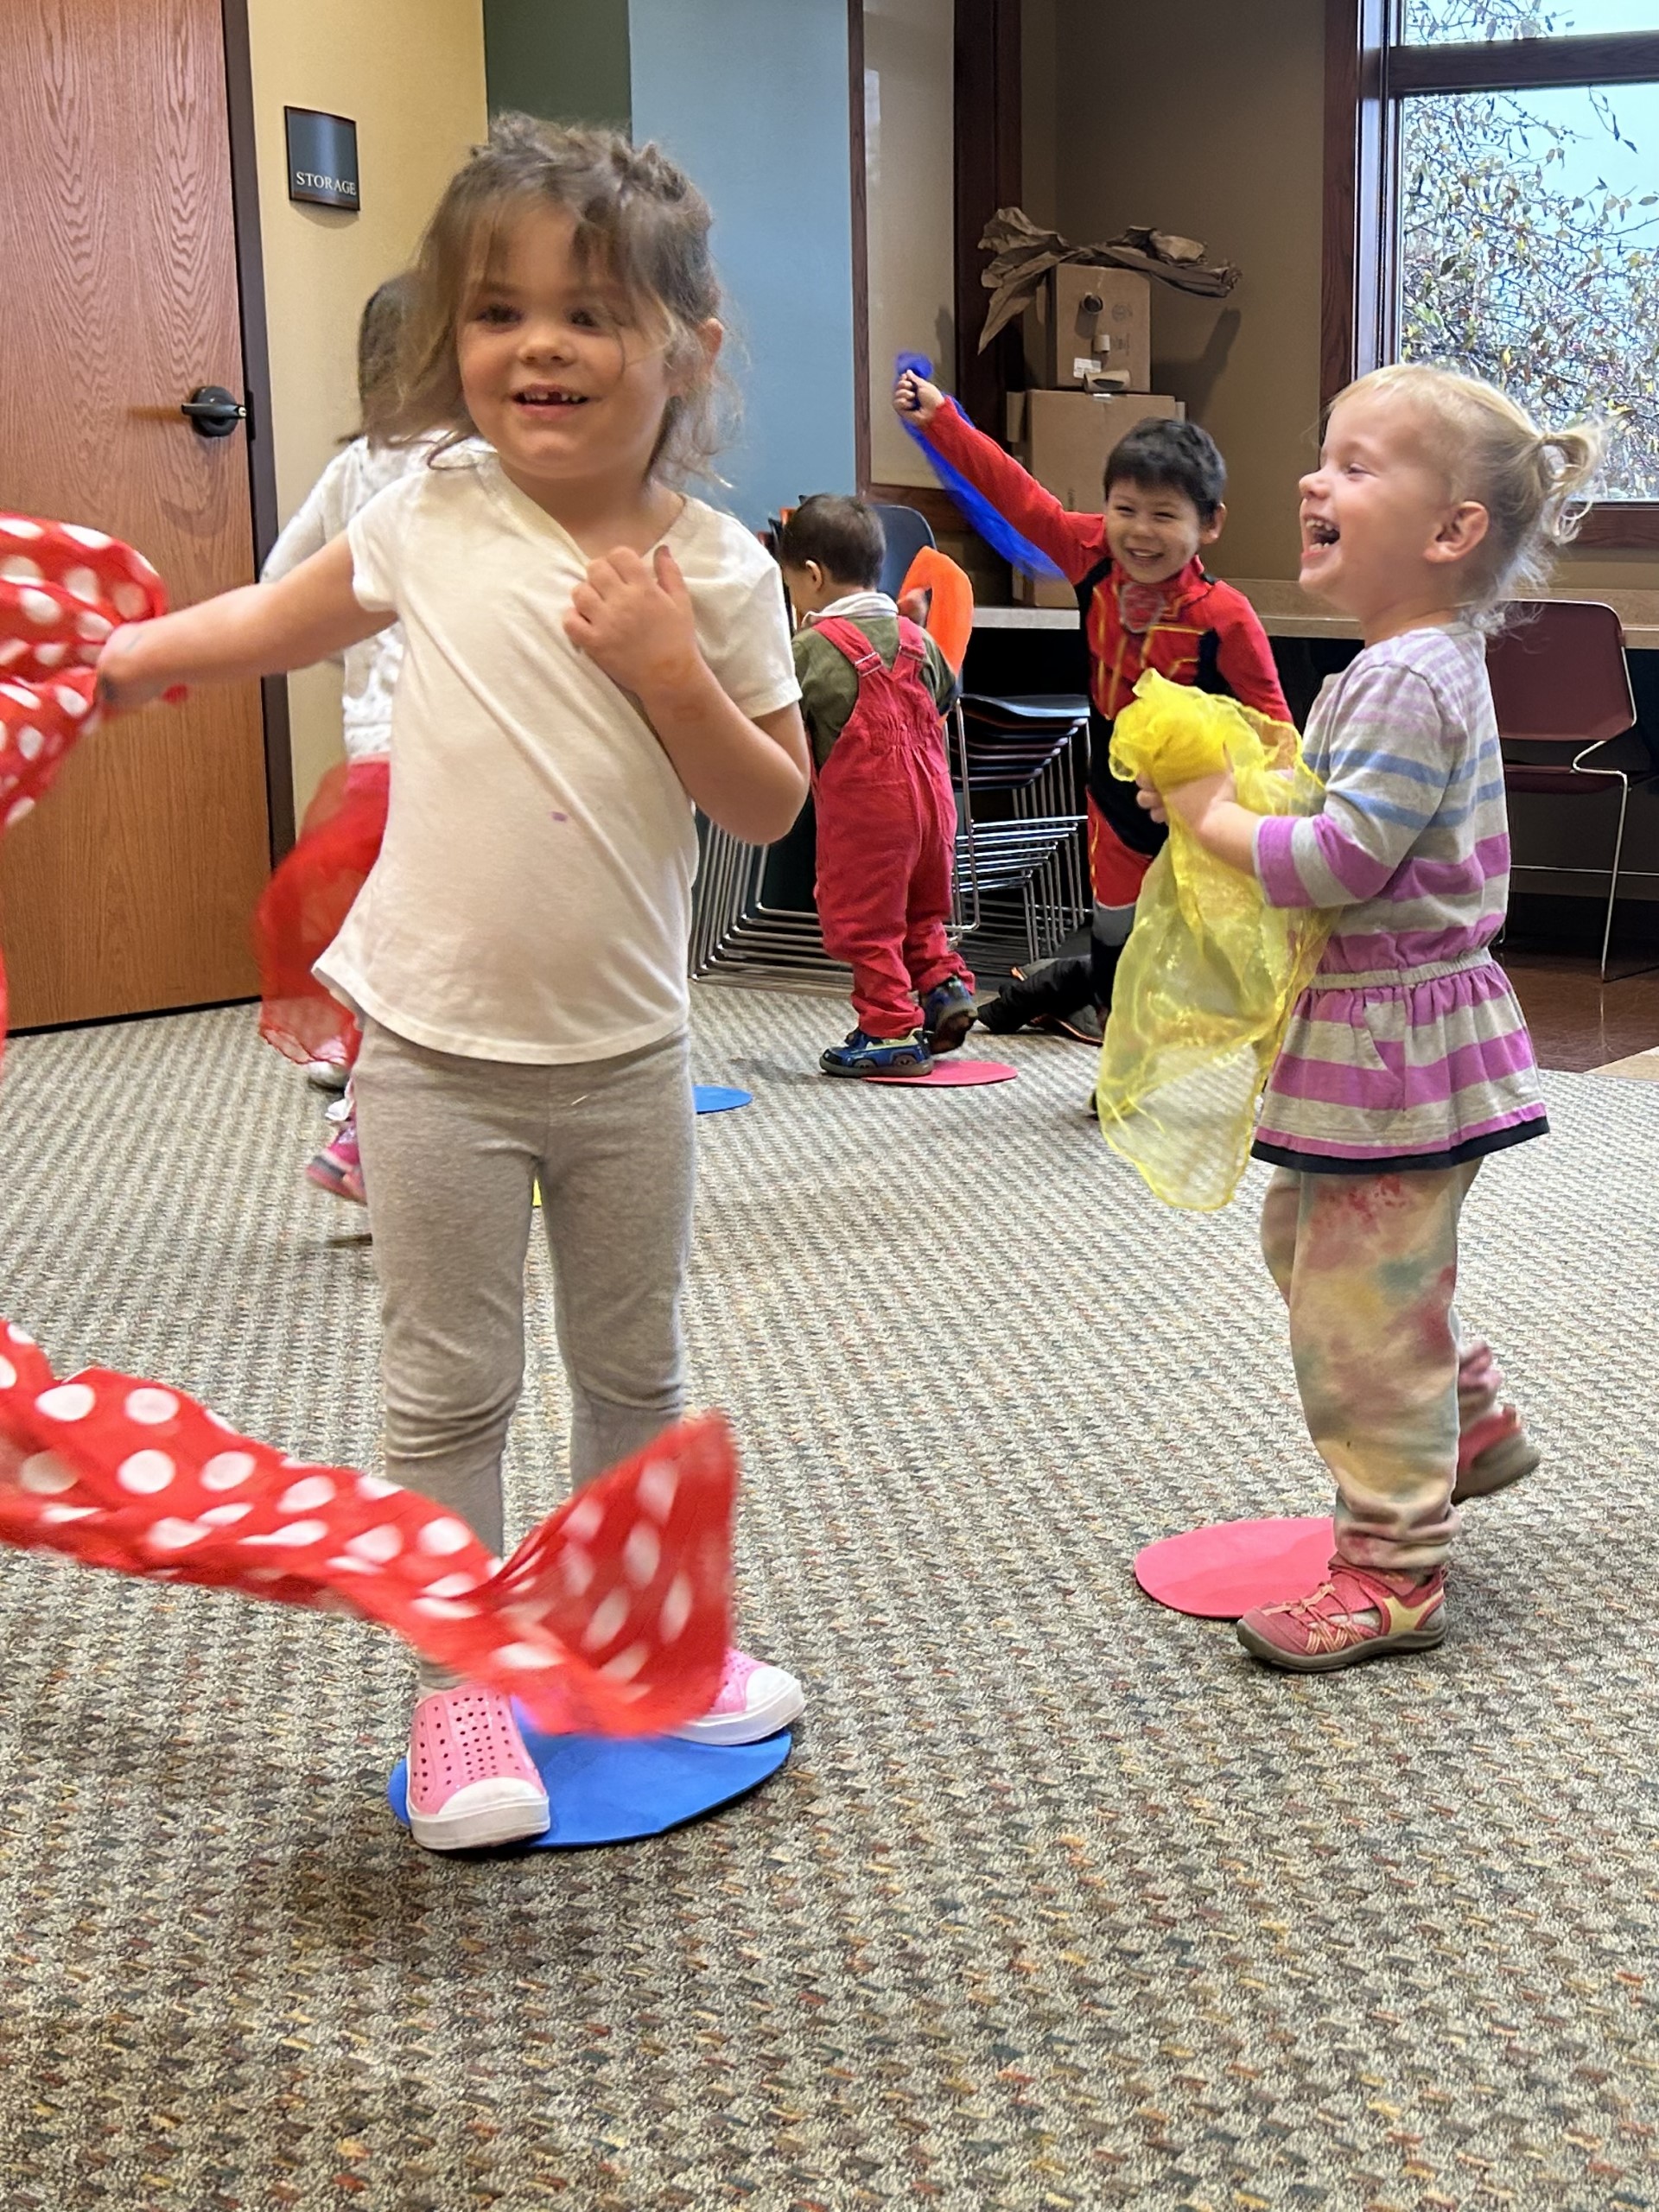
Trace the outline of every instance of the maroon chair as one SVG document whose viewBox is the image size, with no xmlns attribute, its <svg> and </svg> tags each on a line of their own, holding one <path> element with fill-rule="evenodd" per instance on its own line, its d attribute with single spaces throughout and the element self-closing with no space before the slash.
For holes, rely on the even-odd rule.
<svg viewBox="0 0 1659 2212">
<path fill-rule="evenodd" d="M 1618 785 L 1619 804 L 1601 956 L 1601 977 L 1605 978 L 1630 785 L 1646 778 L 1615 766 L 1588 765 L 1592 755 L 1635 727 L 1637 720 L 1618 616 L 1610 606 L 1588 601 L 1545 601 L 1517 603 L 1508 627 L 1488 642 L 1487 663 L 1503 752 L 1507 790 L 1576 798 Z M 1547 758 L 1552 753 L 1573 756 L 1558 766 Z"/>
</svg>

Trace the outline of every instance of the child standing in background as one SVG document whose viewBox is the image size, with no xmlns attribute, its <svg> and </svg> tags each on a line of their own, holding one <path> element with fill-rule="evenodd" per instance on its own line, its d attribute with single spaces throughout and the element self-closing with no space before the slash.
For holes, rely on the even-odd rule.
<svg viewBox="0 0 1659 2212">
<path fill-rule="evenodd" d="M 956 693 L 956 680 L 940 649 L 878 588 L 885 549 L 880 518 L 859 499 L 819 494 L 794 509 L 783 527 L 778 554 L 798 624 L 793 653 L 813 754 L 817 830 L 816 897 L 826 951 L 852 966 L 855 1029 L 820 1057 L 824 1074 L 859 1077 L 926 1073 L 936 1054 L 957 1049 L 975 1020 L 974 977 L 947 938 L 957 817 L 940 720 Z"/>
<path fill-rule="evenodd" d="M 312 977 L 312 964 L 336 934 L 378 854 L 386 819 L 392 699 L 404 646 L 397 625 L 345 649 L 341 719 L 346 764 L 326 775 L 308 810 L 299 839 L 275 872 L 257 909 L 255 931 L 262 972 L 261 1033 L 280 1051 L 309 1066 L 326 1082 L 334 1070 L 346 1087 L 346 1110 L 332 1139 L 307 1166 L 307 1178 L 336 1195 L 360 1204 L 365 1197 L 348 1077 L 360 1038 L 356 1020 Z M 376 444 L 360 434 L 334 457 L 270 550 L 261 580 L 276 582 L 338 536 L 377 493 L 424 463 L 434 440 L 395 446 Z M 364 419 L 381 403 L 395 376 L 400 334 L 412 294 L 412 278 L 402 274 L 380 285 L 364 307 L 358 335 L 358 390 Z"/>
<path fill-rule="evenodd" d="M 1158 815 L 1177 811 L 1208 852 L 1257 878 L 1270 905 L 1340 910 L 1319 973 L 1296 1008 L 1262 1102 L 1255 1154 L 1275 1165 L 1262 1217 L 1263 1253 L 1287 1306 L 1294 1370 L 1310 1434 L 1337 1481 L 1336 1548 L 1329 1578 L 1303 1599 L 1247 1612 L 1237 1632 L 1255 1656 L 1307 1673 L 1437 1644 L 1446 1634 L 1445 1567 L 1462 1498 L 1496 1491 L 1531 1471 L 1538 1457 L 1502 1387 L 1489 1346 L 1462 1330 L 1455 1308 L 1460 1210 L 1484 1156 L 1546 1133 L 1545 1110 L 1521 1008 L 1489 949 L 1506 915 L 1510 861 L 1503 774 L 1484 648 L 1502 601 L 1541 586 L 1548 547 L 1566 538 L 1599 454 L 1599 437 L 1580 429 L 1545 435 L 1495 389 L 1442 371 L 1402 365 L 1363 377 L 1334 402 L 1318 468 L 1301 481 L 1302 583 L 1360 623 L 1365 649 L 1323 689 L 1309 722 L 1305 754 L 1326 786 L 1320 813 L 1266 820 L 1238 806 L 1225 773 L 1140 799 Z"/>
<path fill-rule="evenodd" d="M 931 445 L 1058 568 L 1076 589 L 1088 654 L 1090 712 L 1088 830 L 1094 907 L 1089 960 L 1060 961 L 1014 984 L 980 1010 L 987 1027 L 1006 1033 L 1035 1017 L 1062 1019 L 1092 1003 L 1104 1017 L 1119 953 L 1129 933 L 1141 881 L 1166 834 L 1136 804 L 1133 790 L 1109 773 L 1110 731 L 1144 669 L 1227 696 L 1282 722 L 1290 720 L 1262 626 L 1244 594 L 1208 575 L 1201 557 L 1224 525 L 1225 466 L 1213 442 L 1198 425 L 1155 419 L 1140 423 L 1110 451 L 1104 469 L 1104 513 L 1071 513 L 936 386 L 908 371 L 897 382 L 894 409 L 923 428 Z"/>
<path fill-rule="evenodd" d="M 687 950 L 697 806 L 741 841 L 767 843 L 785 833 L 806 798 L 809 760 L 776 566 L 740 524 L 674 488 L 710 454 L 720 299 L 702 197 L 654 147 L 505 115 L 448 188 L 423 241 L 398 378 L 366 425 L 379 443 L 438 437 L 429 463 L 378 495 L 338 537 L 283 579 L 115 633 L 99 670 L 108 704 L 138 705 L 168 686 L 283 671 L 343 650 L 400 620 L 407 642 L 395 701 L 391 805 L 383 854 L 321 969 L 365 1022 L 356 1080 L 365 1193 L 383 1295 L 386 1470 L 502 1546 L 501 1458 L 523 1379 L 524 1262 L 538 1178 L 571 1407 L 570 1473 L 578 1484 L 645 1446 L 683 1408 L 682 1300 L 691 1225 L 695 1129 L 688 1056 Z M 408 1764 L 411 1833 L 433 1850 L 499 1844 L 542 1834 L 550 1807 L 507 1699 L 423 1669 Z M 733 1651 L 715 1706 L 685 1733 L 728 1744 L 771 1735 L 803 1709 L 794 1677 Z"/>
</svg>

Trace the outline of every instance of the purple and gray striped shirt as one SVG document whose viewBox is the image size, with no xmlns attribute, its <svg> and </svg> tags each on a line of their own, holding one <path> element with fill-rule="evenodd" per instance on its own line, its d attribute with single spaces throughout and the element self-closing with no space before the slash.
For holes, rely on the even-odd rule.
<svg viewBox="0 0 1659 2212">
<path fill-rule="evenodd" d="M 1324 810 L 1315 817 L 1264 818 L 1256 835 L 1256 871 L 1269 905 L 1343 909 L 1323 964 L 1325 971 L 1366 971 L 1460 959 L 1490 943 L 1502 925 L 1507 905 L 1510 846 L 1499 741 L 1480 633 L 1462 625 L 1413 631 L 1368 648 L 1322 690 L 1308 723 L 1304 756 L 1327 787 Z"/>
<path fill-rule="evenodd" d="M 1510 862 L 1503 771 L 1481 634 L 1463 623 L 1411 631 L 1368 648 L 1323 689 L 1309 721 L 1304 754 L 1326 788 L 1321 811 L 1313 817 L 1263 818 L 1255 835 L 1255 870 L 1269 905 L 1335 910 L 1335 927 L 1316 977 L 1294 1013 L 1262 1102 L 1255 1146 L 1258 1155 L 1304 1171 L 1365 1172 L 1458 1165 L 1544 1129 L 1544 1110 L 1524 1020 L 1507 979 L 1487 950 L 1505 918 Z"/>
</svg>

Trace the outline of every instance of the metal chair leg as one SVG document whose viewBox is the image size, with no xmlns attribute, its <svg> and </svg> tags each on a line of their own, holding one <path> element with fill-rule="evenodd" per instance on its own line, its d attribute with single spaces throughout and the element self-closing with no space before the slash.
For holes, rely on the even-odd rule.
<svg viewBox="0 0 1659 2212">
<path fill-rule="evenodd" d="M 957 742 L 968 869 L 972 898 L 972 920 L 962 923 L 957 933 L 957 940 L 981 929 L 982 918 L 975 824 L 973 817 L 969 758 L 963 714 L 959 700 L 950 709 L 950 725 Z M 955 883 L 953 868 L 953 897 L 960 909 L 959 887 Z"/>
<path fill-rule="evenodd" d="M 1615 740 L 1604 739 L 1594 741 L 1574 756 L 1570 766 L 1573 773 L 1618 781 L 1620 787 L 1620 806 L 1611 873 L 1609 896 L 1605 922 L 1599 980 L 1605 981 L 1628 803 L 1630 779 L 1627 772 L 1610 767 L 1586 766 L 1586 762 Z"/>
<path fill-rule="evenodd" d="M 1622 772 L 1618 775 L 1620 786 L 1620 800 L 1618 826 L 1612 860 L 1609 895 L 1601 956 L 1600 981 L 1605 982 L 1623 840 L 1624 833 L 1630 784 L 1629 777 Z"/>
</svg>

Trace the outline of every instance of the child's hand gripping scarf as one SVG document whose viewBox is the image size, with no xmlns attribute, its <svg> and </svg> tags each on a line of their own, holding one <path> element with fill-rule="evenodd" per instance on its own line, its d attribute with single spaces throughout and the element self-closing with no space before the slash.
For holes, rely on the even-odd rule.
<svg viewBox="0 0 1659 2212">
<path fill-rule="evenodd" d="M 584 1488 L 499 1565 L 470 1529 L 423 1496 L 340 1469 L 303 1465 L 238 1433 L 172 1387 L 93 1368 L 60 1384 L 27 1332 L 0 1321 L 0 1542 L 52 1548 L 91 1565 L 359 1615 L 390 1625 L 430 1661 L 516 1696 L 542 1730 L 626 1735 L 663 1732 L 704 1713 L 717 1695 L 728 1637 L 731 1526 L 738 1476 L 732 1438 L 717 1416 L 684 1424 Z M 114 626 L 166 612 L 162 584 L 140 555 L 98 531 L 0 513 L 0 830 L 21 821 L 49 787 L 75 741 L 97 724 L 92 664 Z"/>
<path fill-rule="evenodd" d="M 1135 926 L 1117 966 L 1096 1095 L 1103 1133 L 1166 1203 L 1201 1211 L 1225 1206 L 1243 1177 L 1260 1099 L 1296 1000 L 1317 968 L 1332 924 L 1329 914 L 1268 906 L 1256 879 L 1210 855 L 1172 810 L 1169 842 L 1150 868 L 1137 903 Z M 1239 804 L 1262 816 L 1318 812 L 1324 786 L 1303 761 L 1297 732 L 1224 699 L 1147 672 L 1137 683 L 1135 702 L 1116 718 L 1109 766 L 1122 781 L 1145 775 L 1160 792 L 1230 767 Z"/>
</svg>

